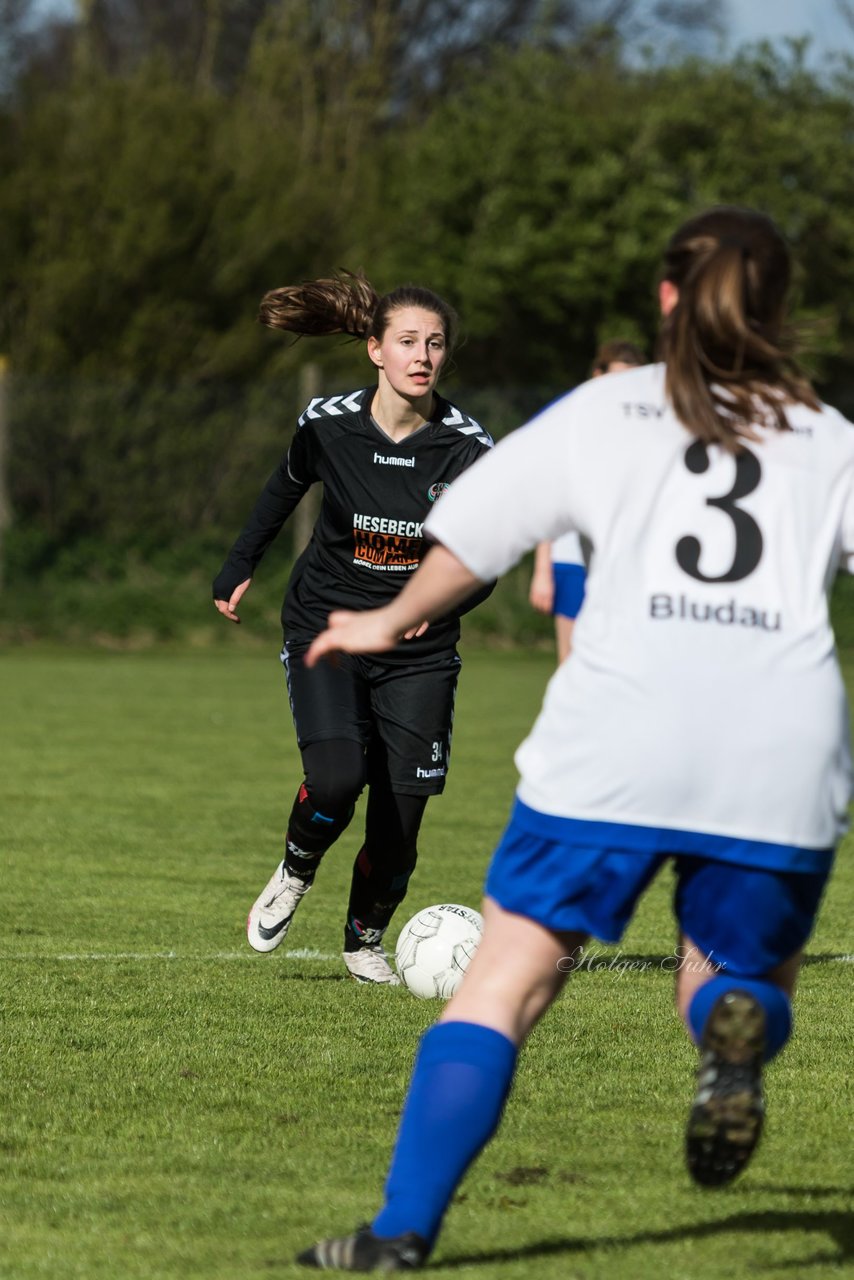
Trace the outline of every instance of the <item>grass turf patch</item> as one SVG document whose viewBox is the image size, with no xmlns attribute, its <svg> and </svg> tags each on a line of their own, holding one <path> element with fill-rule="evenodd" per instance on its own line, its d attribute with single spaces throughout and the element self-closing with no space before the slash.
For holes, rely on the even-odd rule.
<svg viewBox="0 0 854 1280">
<path fill-rule="evenodd" d="M 293 1254 L 320 1235 L 349 1229 L 375 1210 L 417 1038 L 438 1009 L 399 990 L 377 991 L 347 982 L 339 955 L 350 865 L 360 843 L 362 810 L 332 851 L 283 948 L 264 958 L 247 949 L 243 929 L 246 910 L 274 867 L 299 768 L 277 655 L 242 654 L 230 651 L 112 654 L 13 651 L 3 657 L 4 723 L 0 777 L 0 861 L 3 877 L 3 1026 L 0 1095 L 0 1275 L 20 1280 L 41 1277 L 238 1280 L 300 1273 Z M 666 876 L 650 890 L 620 948 L 598 950 L 528 1041 L 502 1129 L 461 1186 L 430 1268 L 437 1274 L 618 1280 L 844 1276 L 854 1269 L 850 1166 L 851 936 L 854 876 L 847 842 L 810 946 L 796 1002 L 797 1035 L 768 1073 L 769 1122 L 762 1146 L 744 1178 L 721 1192 L 703 1192 L 690 1185 L 682 1162 L 682 1129 L 691 1091 L 694 1056 L 673 1010 L 669 959 L 674 941 Z M 427 807 L 418 870 L 392 933 L 416 910 L 438 900 L 478 904 L 486 860 L 507 816 L 515 778 L 511 752 L 530 724 L 552 666 L 548 653 L 469 653 L 464 658 L 449 789 Z"/>
</svg>

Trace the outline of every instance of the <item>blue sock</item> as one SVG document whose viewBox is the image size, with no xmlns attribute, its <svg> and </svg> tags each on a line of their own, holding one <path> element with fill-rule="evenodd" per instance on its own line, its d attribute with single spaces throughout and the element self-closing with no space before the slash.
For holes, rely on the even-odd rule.
<svg viewBox="0 0 854 1280">
<path fill-rule="evenodd" d="M 390 1237 L 414 1231 L 432 1244 L 455 1190 L 469 1165 L 495 1132 L 512 1082 L 517 1052 L 512 1040 L 492 1029 L 463 1021 L 436 1024 L 422 1038 L 403 1112 L 385 1190 L 386 1203 L 371 1226 L 376 1235 Z"/>
<path fill-rule="evenodd" d="M 691 1002 L 688 1011 L 688 1023 L 695 1040 L 699 1045 L 709 1015 L 714 1004 L 726 992 L 738 989 L 749 992 L 762 1006 L 766 1015 L 766 1040 L 765 1061 L 770 1061 L 784 1046 L 790 1037 L 792 1026 L 791 1004 L 788 996 L 781 988 L 766 980 L 743 978 L 733 974 L 716 976 L 697 990 Z"/>
</svg>

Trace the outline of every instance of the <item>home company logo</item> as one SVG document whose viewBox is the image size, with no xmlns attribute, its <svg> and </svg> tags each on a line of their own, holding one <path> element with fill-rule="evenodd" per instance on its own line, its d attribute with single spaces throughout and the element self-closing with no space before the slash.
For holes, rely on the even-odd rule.
<svg viewBox="0 0 854 1280">
<path fill-rule="evenodd" d="M 354 563 L 379 571 L 396 572 L 409 572 L 418 566 L 422 550 L 422 522 L 365 515 L 360 513 L 354 513 L 353 520 L 354 550 Z"/>
</svg>

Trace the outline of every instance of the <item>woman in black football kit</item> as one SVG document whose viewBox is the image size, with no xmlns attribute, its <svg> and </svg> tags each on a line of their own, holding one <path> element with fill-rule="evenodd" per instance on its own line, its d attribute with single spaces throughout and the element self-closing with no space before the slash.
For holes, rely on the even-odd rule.
<svg viewBox="0 0 854 1280">
<path fill-rule="evenodd" d="M 362 609 L 388 603 L 418 566 L 423 552 L 422 522 L 445 488 L 493 443 L 476 422 L 436 393 L 436 382 L 455 338 L 456 316 L 444 301 L 428 290 L 405 285 L 380 299 L 363 277 L 349 275 L 271 291 L 264 297 L 259 318 L 269 326 L 304 335 L 343 333 L 366 339 L 368 355 L 377 370 L 377 384 L 347 394 L 313 398 L 301 416 L 290 449 L 268 482 L 212 586 L 216 608 L 229 620 L 238 622 L 237 608 L 267 547 L 313 482 L 323 483 L 323 503 L 308 547 L 293 568 L 282 611 L 285 640 L 282 656 L 305 775 L 288 819 L 284 857 L 249 913 L 248 940 L 257 951 L 272 951 L 285 936 L 300 900 L 312 885 L 321 857 L 349 824 L 361 789 L 369 785 L 364 843 L 355 861 L 344 933 L 344 961 L 351 975 L 361 982 L 398 983 L 382 948 L 382 937 L 407 888 L 417 858 L 416 839 L 428 796 L 442 792 L 448 766 L 455 689 L 460 663 L 456 650 L 460 615 L 489 592 L 481 592 L 458 611 L 405 633 L 395 650 L 378 658 L 354 657 L 308 669 L 302 659 L 313 637 L 325 628 L 330 609 Z"/>
</svg>

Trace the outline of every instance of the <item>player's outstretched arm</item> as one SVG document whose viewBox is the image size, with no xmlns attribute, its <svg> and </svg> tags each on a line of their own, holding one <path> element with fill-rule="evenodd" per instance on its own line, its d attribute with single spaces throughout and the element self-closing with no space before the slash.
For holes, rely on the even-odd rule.
<svg viewBox="0 0 854 1280">
<path fill-rule="evenodd" d="M 247 579 L 234 589 L 228 601 L 216 598 L 214 600 L 215 606 L 220 613 L 230 621 L 239 623 L 240 619 L 237 613 L 237 607 L 242 597 L 251 583 L 251 579 Z"/>
<path fill-rule="evenodd" d="M 407 632 L 446 614 L 456 605 L 468 597 L 482 583 L 452 552 L 440 545 L 435 545 L 430 550 L 413 576 L 390 604 L 378 609 L 361 612 L 336 611 L 330 614 L 328 628 L 315 639 L 306 654 L 306 666 L 312 666 L 324 655 L 335 652 L 361 653 L 386 651 L 393 648 Z"/>
</svg>

